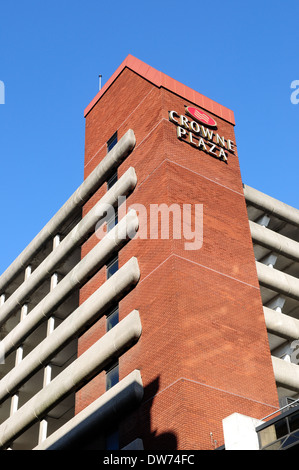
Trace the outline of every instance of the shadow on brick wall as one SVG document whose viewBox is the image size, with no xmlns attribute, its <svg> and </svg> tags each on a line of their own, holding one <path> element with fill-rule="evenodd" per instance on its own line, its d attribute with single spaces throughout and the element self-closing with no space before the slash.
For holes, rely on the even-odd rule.
<svg viewBox="0 0 299 470">
<path fill-rule="evenodd" d="M 177 450 L 177 438 L 174 432 L 170 431 L 161 433 L 156 429 L 153 428 L 152 412 L 152 408 L 159 390 L 159 377 L 158 377 L 145 387 L 144 388 L 144 397 L 139 407 L 123 418 L 120 424 L 120 448 L 127 446 L 137 439 L 142 440 L 144 450 Z"/>
</svg>

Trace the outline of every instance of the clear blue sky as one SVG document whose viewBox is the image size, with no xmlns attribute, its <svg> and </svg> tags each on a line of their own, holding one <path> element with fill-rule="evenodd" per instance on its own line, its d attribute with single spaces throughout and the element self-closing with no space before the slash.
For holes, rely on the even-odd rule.
<svg viewBox="0 0 299 470">
<path fill-rule="evenodd" d="M 0 274 L 12 262 L 80 184 L 83 178 L 84 138 L 84 109 L 98 91 L 98 75 L 103 74 L 102 84 L 108 79 L 128 54 L 132 55 L 222 104 L 234 110 L 237 125 L 235 129 L 243 181 L 256 188 L 299 208 L 298 191 L 298 169 L 299 151 L 298 140 L 299 106 L 291 103 L 291 82 L 299 79 L 299 30 L 298 26 L 299 0 L 259 0 L 193 1 L 189 2 L 163 0 L 141 1 L 133 0 L 108 2 L 99 0 L 16 0 L 1 2 L 0 50 L 0 79 L 5 85 L 5 104 L 0 105 L 1 202 L 0 261 Z"/>
</svg>

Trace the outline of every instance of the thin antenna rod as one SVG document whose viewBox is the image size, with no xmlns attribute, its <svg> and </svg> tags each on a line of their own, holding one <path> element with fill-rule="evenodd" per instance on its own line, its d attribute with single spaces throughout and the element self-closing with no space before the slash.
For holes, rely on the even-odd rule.
<svg viewBox="0 0 299 470">
<path fill-rule="evenodd" d="M 101 83 L 102 75 L 99 75 L 99 90 L 101 90 Z"/>
</svg>

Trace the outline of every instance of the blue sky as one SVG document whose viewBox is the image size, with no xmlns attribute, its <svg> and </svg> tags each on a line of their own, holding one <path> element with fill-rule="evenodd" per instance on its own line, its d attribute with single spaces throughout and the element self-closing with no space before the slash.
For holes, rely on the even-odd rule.
<svg viewBox="0 0 299 470">
<path fill-rule="evenodd" d="M 102 74 L 103 85 L 128 54 L 132 55 L 233 110 L 236 118 L 236 138 L 243 182 L 298 208 L 298 168 L 299 150 L 298 143 L 299 105 L 291 103 L 291 82 L 299 79 L 298 60 L 299 30 L 298 26 L 299 4 L 298 0 L 252 0 L 200 1 L 183 2 L 178 0 L 128 1 L 74 0 L 15 0 L 1 3 L 0 50 L 0 79 L 5 85 L 5 104 L 0 105 L 1 204 L 0 257 L 0 274 L 11 263 L 74 191 L 83 180 L 84 134 L 84 109 L 98 91 L 98 75 Z"/>
</svg>

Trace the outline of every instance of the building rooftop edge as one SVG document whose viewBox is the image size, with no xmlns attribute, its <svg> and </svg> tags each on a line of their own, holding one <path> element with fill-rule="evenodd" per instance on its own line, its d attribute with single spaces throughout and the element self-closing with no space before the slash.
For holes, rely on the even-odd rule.
<svg viewBox="0 0 299 470">
<path fill-rule="evenodd" d="M 84 118 L 86 116 L 125 68 L 129 68 L 134 72 L 138 74 L 158 87 L 162 87 L 185 98 L 187 100 L 199 106 L 234 125 L 235 125 L 234 114 L 232 110 L 206 97 L 198 92 L 157 70 L 133 56 L 129 54 L 85 109 L 84 112 Z"/>
</svg>

